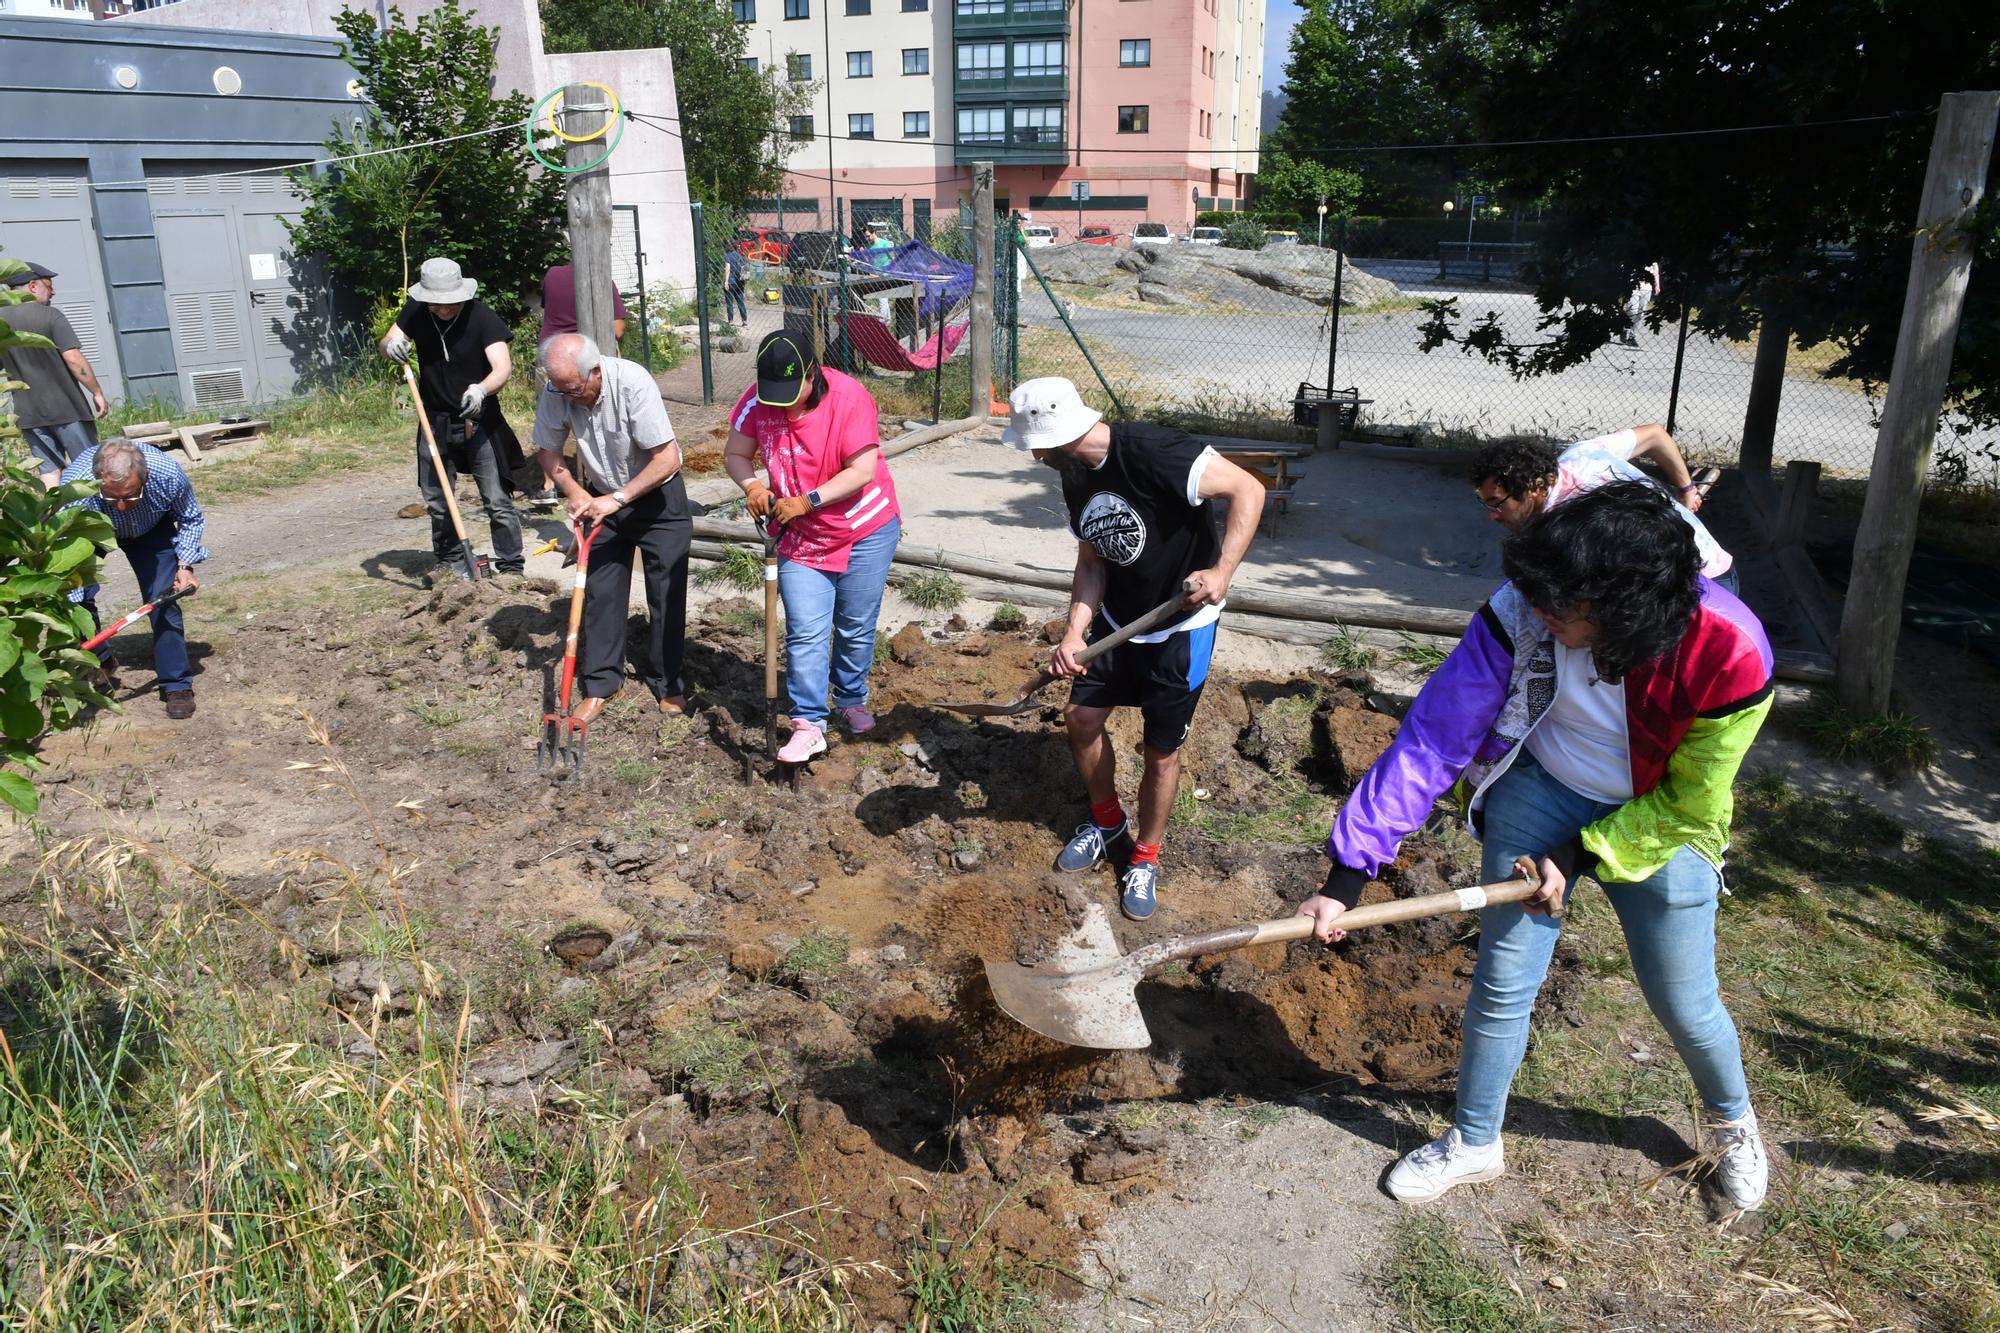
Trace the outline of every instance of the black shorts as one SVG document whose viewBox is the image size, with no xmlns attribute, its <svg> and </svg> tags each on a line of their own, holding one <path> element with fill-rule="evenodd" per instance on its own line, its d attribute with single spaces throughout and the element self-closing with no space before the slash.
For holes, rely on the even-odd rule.
<svg viewBox="0 0 2000 1333">
<path fill-rule="evenodd" d="M 1160 643 L 1125 643 L 1091 662 L 1086 674 L 1072 681 L 1070 704 L 1093 708 L 1140 707 L 1144 721 L 1143 737 L 1146 747 L 1162 753 L 1175 753 L 1183 744 L 1208 675 L 1217 625 L 1214 621 L 1199 628 L 1177 632 Z M 1093 624 L 1090 639 L 1093 643 L 1112 631 L 1101 615 Z"/>
</svg>

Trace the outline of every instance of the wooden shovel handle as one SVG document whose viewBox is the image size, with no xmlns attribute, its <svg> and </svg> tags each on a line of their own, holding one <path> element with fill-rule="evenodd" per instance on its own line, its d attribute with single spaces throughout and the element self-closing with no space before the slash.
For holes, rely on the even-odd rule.
<svg viewBox="0 0 2000 1333">
<path fill-rule="evenodd" d="M 1091 644 L 1075 658 L 1079 664 L 1087 664 L 1103 654 L 1160 624 L 1182 606 L 1182 596 L 1174 596 L 1114 632 Z M 1195 591 L 1197 586 L 1193 580 L 1185 580 L 1182 585 L 1182 595 Z"/>
<path fill-rule="evenodd" d="M 1336 919 L 1338 928 L 1345 931 L 1524 901 L 1536 893 L 1541 885 L 1537 878 L 1523 877 L 1497 883 L 1403 899 L 1351 909 Z M 1256 944 L 1294 941 L 1311 935 L 1314 923 L 1311 917 L 1295 915 L 1287 918 L 1237 926 L 1160 943 L 1166 947 L 1161 958 L 1147 963 L 1226 952 Z"/>
<path fill-rule="evenodd" d="M 406 361 L 403 366 L 404 375 L 419 421 L 421 433 L 427 446 L 452 527 L 469 564 L 477 560 L 471 551 L 464 524 L 455 498 L 455 486 L 445 467 L 441 452 L 435 438 L 428 411 L 424 407 L 414 369 Z"/>
</svg>

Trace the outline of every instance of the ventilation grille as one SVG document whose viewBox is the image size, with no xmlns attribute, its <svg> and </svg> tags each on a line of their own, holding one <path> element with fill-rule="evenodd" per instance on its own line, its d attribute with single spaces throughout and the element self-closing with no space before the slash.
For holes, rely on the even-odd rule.
<svg viewBox="0 0 2000 1333">
<path fill-rule="evenodd" d="M 198 408 L 220 407 L 240 404 L 245 397 L 243 368 L 233 368 L 227 370 L 196 372 L 190 375 L 193 401 L 192 406 Z"/>
<path fill-rule="evenodd" d="M 100 339 L 96 309 L 91 303 L 56 301 L 55 306 L 66 316 L 78 340 L 79 348 L 96 369 L 101 366 Z"/>
<path fill-rule="evenodd" d="M 189 362 L 238 356 L 242 350 L 242 333 L 237 313 L 236 294 L 227 292 L 174 293 L 169 299 L 169 315 L 177 354 Z"/>
<path fill-rule="evenodd" d="M 10 176 L 7 181 L 8 196 L 15 199 L 75 199 L 81 197 L 81 178 L 74 176 L 32 176 Z"/>
</svg>

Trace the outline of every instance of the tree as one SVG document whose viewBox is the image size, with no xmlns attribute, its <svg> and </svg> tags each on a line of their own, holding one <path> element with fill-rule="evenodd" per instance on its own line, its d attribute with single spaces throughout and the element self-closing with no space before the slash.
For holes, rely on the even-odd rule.
<svg viewBox="0 0 2000 1333">
<path fill-rule="evenodd" d="M 741 209 L 752 196 L 774 193 L 779 184 L 791 141 L 777 132 L 789 116 L 809 111 L 811 88 L 782 81 L 776 69 L 746 67 L 745 29 L 737 23 L 728 0 L 543 0 L 544 48 L 553 53 L 666 47 L 672 51 L 682 147 L 692 194 L 716 205 Z"/>
<path fill-rule="evenodd" d="M 457 260 L 481 285 L 481 297 L 506 319 L 518 319 L 547 266 L 565 256 L 563 184 L 559 175 L 535 170 L 520 130 L 533 108 L 525 94 L 493 97 L 496 31 L 472 22 L 455 0 L 404 27 L 400 9 L 389 9 L 391 27 L 378 31 L 373 10 L 345 10 L 334 19 L 376 118 L 374 124 L 337 132 L 325 145 L 329 157 L 380 153 L 321 172 L 299 171 L 292 178 L 309 202 L 290 232 L 299 251 L 321 257 L 335 282 L 375 304 L 400 297 L 422 259 L 441 256 Z"/>
<path fill-rule="evenodd" d="M 71 483 L 49 491 L 42 486 L 38 469 L 19 457 L 21 435 L 14 412 L 0 418 L 0 564 L 0 802 L 25 814 L 34 814 L 40 800 L 28 775 L 42 768 L 34 747 L 45 730 L 62 730 L 82 721 L 91 707 L 111 704 L 95 686 L 97 660 L 76 647 L 92 629 L 90 613 L 68 599 L 69 590 L 98 581 L 98 548 L 115 540 L 108 517 L 93 510 L 66 507 L 96 491 L 95 482 Z M 15 347 L 51 347 L 46 337 L 15 332 L 0 315 L 0 352 Z M 0 286 L 0 310 L 27 299 L 25 292 Z M 25 270 L 20 261 L 0 259 L 0 282 Z M 0 391 L 28 387 L 0 375 Z"/>
<path fill-rule="evenodd" d="M 1290 211 L 1309 221 L 1316 221 L 1318 205 L 1324 201 L 1330 215 L 1349 212 L 1363 192 L 1364 183 L 1357 173 L 1310 158 L 1295 158 L 1281 150 L 1267 150 L 1260 155 L 1260 169 L 1256 177 L 1256 207 L 1259 212 Z"/>
<path fill-rule="evenodd" d="M 1416 0 L 1411 37 L 1433 79 L 1452 77 L 1463 89 L 1471 136 L 1486 142 L 1694 132 L 1673 137 L 1493 150 L 1478 165 L 1521 195 L 1546 197 L 1550 207 L 1534 270 L 1544 338 L 1513 344 L 1488 321 L 1461 333 L 1443 308 L 1430 325 L 1431 346 L 1453 339 L 1524 374 L 1559 370 L 1585 359 L 1624 328 L 1623 303 L 1648 263 L 1660 262 L 1669 292 L 1649 318 L 1671 318 L 1685 301 L 1699 332 L 1741 339 L 1762 321 L 1790 330 L 1804 347 L 1831 339 L 1843 352 L 1827 373 L 1881 382 L 1892 358 L 1933 109 L 1943 91 L 1991 86 L 2000 75 L 2000 8 L 1951 0 L 1715 0 L 1700 6 L 1653 6 L 1638 21 L 1595 0 Z M 1951 401 L 1979 421 L 2000 420 L 2000 281 L 1976 265 L 1953 368 Z M 1989 208 L 1965 244 L 2000 251 L 2000 214 Z M 1797 127 L 1733 133 L 1737 126 Z"/>
</svg>

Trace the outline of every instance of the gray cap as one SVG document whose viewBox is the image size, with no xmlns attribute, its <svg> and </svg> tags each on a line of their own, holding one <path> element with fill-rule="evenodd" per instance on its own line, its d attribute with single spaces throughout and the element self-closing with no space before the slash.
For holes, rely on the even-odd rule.
<svg viewBox="0 0 2000 1333">
<path fill-rule="evenodd" d="M 58 274 L 39 263 L 27 262 L 25 270 L 5 279 L 4 284 L 9 287 L 21 287 L 37 279 L 54 279 Z"/>
</svg>

